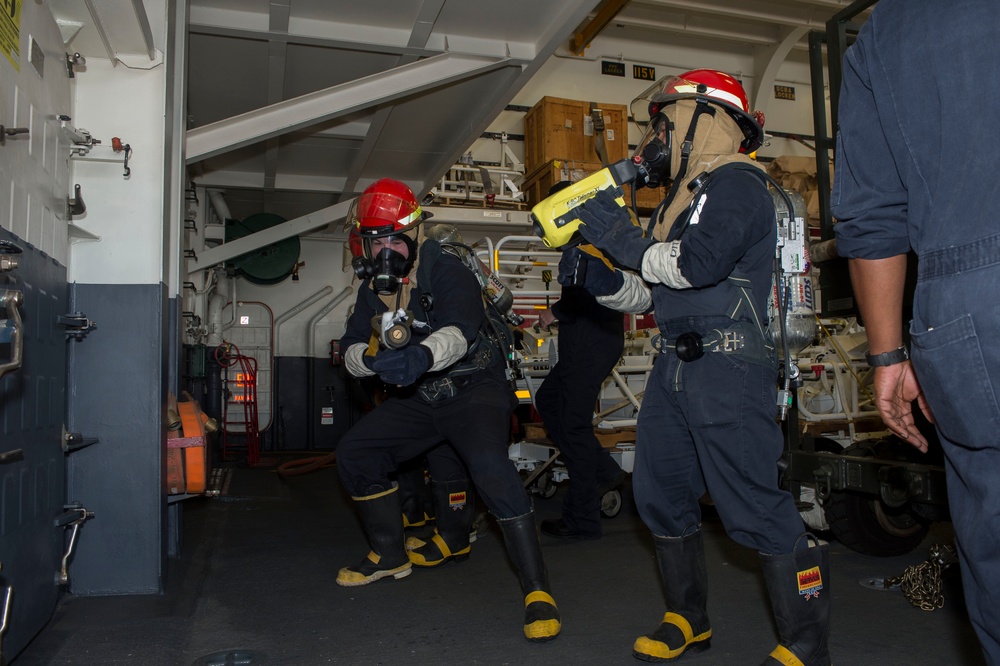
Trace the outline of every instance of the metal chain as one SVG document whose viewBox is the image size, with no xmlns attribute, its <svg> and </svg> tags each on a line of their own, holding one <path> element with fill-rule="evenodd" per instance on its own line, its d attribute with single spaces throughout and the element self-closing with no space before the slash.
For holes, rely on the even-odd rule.
<svg viewBox="0 0 1000 666">
<path fill-rule="evenodd" d="M 953 547 L 941 544 L 936 544 L 930 548 L 930 554 L 927 561 L 906 568 L 901 576 L 887 579 L 885 583 L 886 589 L 899 585 L 907 600 L 915 607 L 925 611 L 931 611 L 944 607 L 944 596 L 942 590 L 942 571 L 949 566 L 957 562 L 957 556 Z"/>
<path fill-rule="evenodd" d="M 886 582 L 889 587 L 900 585 L 904 595 L 913 606 L 926 611 L 932 611 L 944 606 L 944 597 L 941 590 L 941 566 L 934 561 L 926 561 L 920 564 L 908 567 L 901 576 L 889 579 Z"/>
</svg>

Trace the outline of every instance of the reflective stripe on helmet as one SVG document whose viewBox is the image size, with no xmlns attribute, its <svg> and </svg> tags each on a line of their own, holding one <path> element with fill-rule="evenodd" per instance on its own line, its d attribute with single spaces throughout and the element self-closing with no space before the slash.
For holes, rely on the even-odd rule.
<svg viewBox="0 0 1000 666">
<path fill-rule="evenodd" d="M 737 95 L 718 88 L 707 88 L 704 92 L 699 92 L 697 84 L 689 83 L 683 83 L 674 87 L 672 92 L 679 94 L 703 95 L 709 97 L 728 103 L 739 109 L 744 109 L 744 102 Z"/>
</svg>

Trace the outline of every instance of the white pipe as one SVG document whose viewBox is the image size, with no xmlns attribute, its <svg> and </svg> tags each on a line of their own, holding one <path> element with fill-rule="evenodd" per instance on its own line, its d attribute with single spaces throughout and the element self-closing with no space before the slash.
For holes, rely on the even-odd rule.
<svg viewBox="0 0 1000 666">
<path fill-rule="evenodd" d="M 306 349 L 307 357 L 311 358 L 314 354 L 315 334 L 315 330 L 320 320 L 339 305 L 343 300 L 353 292 L 352 287 L 346 287 L 334 297 L 315 315 L 310 319 L 307 331 Z"/>
<path fill-rule="evenodd" d="M 516 302 L 520 297 L 532 297 L 545 299 L 543 298 L 547 296 L 558 297 L 560 293 L 557 289 L 549 290 L 531 290 L 511 289 L 512 293 Z"/>
<path fill-rule="evenodd" d="M 615 383 L 619 389 L 633 405 L 638 413 L 641 409 L 641 403 L 628 386 L 627 382 L 619 373 L 618 369 L 612 369 L 611 375 Z"/>
<path fill-rule="evenodd" d="M 223 333 L 224 327 L 222 321 L 222 312 L 228 301 L 227 295 L 224 294 L 225 288 L 229 286 L 230 279 L 224 275 L 219 277 L 214 290 L 208 300 L 207 333 L 206 344 L 210 347 L 215 347 L 220 345 L 223 341 Z"/>
<path fill-rule="evenodd" d="M 220 223 L 224 224 L 226 219 L 232 219 L 232 216 L 221 190 L 211 189 L 206 191 L 213 208 L 220 219 Z"/>
<path fill-rule="evenodd" d="M 218 283 L 217 286 L 217 291 L 224 291 L 228 286 L 229 296 L 227 304 L 231 305 L 231 315 L 229 321 L 222 324 L 222 330 L 226 330 L 232 327 L 236 323 L 237 295 L 237 278 L 230 278 L 223 270 L 217 272 Z"/>
<path fill-rule="evenodd" d="M 279 334 L 281 325 L 289 319 L 314 303 L 324 296 L 332 292 L 334 287 L 328 285 L 299 303 L 275 319 L 273 337 L 273 356 L 280 356 L 279 341 Z"/>
<path fill-rule="evenodd" d="M 545 261 L 533 260 L 529 261 L 515 260 L 506 260 L 502 261 L 503 264 L 511 266 L 527 266 L 550 267 L 558 266 L 560 262 L 560 257 L 553 257 L 553 261 Z M 523 253 L 517 253 L 522 255 L 527 254 L 522 252 Z"/>
</svg>

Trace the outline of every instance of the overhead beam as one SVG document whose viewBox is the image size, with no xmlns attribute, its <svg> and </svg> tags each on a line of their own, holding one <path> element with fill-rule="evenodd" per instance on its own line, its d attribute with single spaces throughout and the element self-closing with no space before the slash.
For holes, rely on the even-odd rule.
<svg viewBox="0 0 1000 666">
<path fill-rule="evenodd" d="M 187 274 L 194 273 L 211 268 L 247 253 L 291 237 L 325 228 L 333 223 L 346 217 L 351 201 L 346 201 L 313 212 L 306 215 L 206 250 L 189 259 L 187 265 Z"/>
<path fill-rule="evenodd" d="M 334 194 L 345 191 L 346 179 L 342 176 L 324 176 L 312 174 L 277 173 L 273 181 L 273 189 L 277 191 L 306 192 Z M 203 170 L 198 174 L 191 177 L 200 186 L 219 189 L 236 188 L 263 190 L 266 186 L 265 175 L 260 171 L 214 170 Z"/>
<path fill-rule="evenodd" d="M 755 49 L 754 58 L 755 63 L 754 82 L 751 101 L 755 109 L 761 111 L 766 116 L 769 110 L 769 103 L 773 96 L 767 93 L 775 83 L 779 69 L 793 48 L 809 30 L 805 27 L 784 28 L 782 39 L 778 44 L 764 48 Z"/>
<path fill-rule="evenodd" d="M 481 136 L 507 106 L 518 92 L 528 83 L 556 50 L 565 43 L 576 27 L 582 23 L 597 4 L 597 0 L 562 0 L 558 4 L 561 14 L 547 23 L 545 31 L 536 43 L 534 59 L 524 65 L 517 63 L 517 70 L 503 86 L 498 89 L 491 108 L 476 116 L 478 122 L 471 127 L 467 134 L 470 139 Z M 449 153 L 445 153 L 427 173 L 427 180 L 419 191 L 419 198 L 426 194 L 447 172 L 458 160 L 467 149 L 467 145 L 456 148 Z"/>
<path fill-rule="evenodd" d="M 631 0 L 605 0 L 604 4 L 598 11 L 594 18 L 573 35 L 571 49 L 574 54 L 582 55 L 591 42 Z"/>
<path fill-rule="evenodd" d="M 189 24 L 189 34 L 228 37 L 261 41 L 281 41 L 292 45 L 312 46 L 381 54 L 409 55 L 419 57 L 428 57 L 440 54 L 439 50 L 407 47 L 388 44 L 377 44 L 338 39 L 323 38 L 289 33 L 273 33 L 268 31 L 203 24 Z"/>
<path fill-rule="evenodd" d="M 344 197 L 351 196 L 357 189 L 357 184 L 365 169 L 392 111 L 389 106 L 378 110 L 373 116 L 367 133 L 348 171 L 344 191 L 341 196 L 341 201 Z M 442 8 L 446 0 L 428 0 L 422 3 L 407 43 L 409 47 L 422 48 L 426 45 Z M 411 55 L 402 55 L 396 63 L 397 67 L 412 63 L 416 58 Z"/>
<path fill-rule="evenodd" d="M 242 147 L 379 104 L 411 95 L 424 90 L 474 76 L 509 65 L 509 58 L 494 58 L 446 53 L 336 86 L 304 95 L 187 131 L 186 141 L 186 160 L 189 164 Z"/>
<path fill-rule="evenodd" d="M 614 20 L 615 24 L 629 29 L 647 32 L 679 34 L 687 38 L 701 38 L 716 39 L 762 46 L 773 45 L 776 41 L 776 36 L 766 36 L 759 33 L 754 33 L 704 25 L 696 25 L 686 20 L 654 20 L 647 16 L 632 16 L 620 15 Z"/>
<path fill-rule="evenodd" d="M 281 102 L 284 97 L 285 78 L 287 54 L 287 43 L 279 40 L 268 41 L 267 88 L 267 99 L 269 106 Z M 274 190 L 279 158 L 280 143 L 277 137 L 272 137 L 266 141 L 264 166 L 263 211 L 271 212 L 272 194 Z M 274 34 L 287 34 L 290 16 L 290 0 L 270 0 L 269 11 L 269 33 Z"/>
<path fill-rule="evenodd" d="M 152 31 L 145 8 L 141 0 L 132 0 L 133 7 L 140 29 L 149 59 L 153 62 L 157 58 Z"/>
<path fill-rule="evenodd" d="M 815 29 L 824 29 L 830 11 L 812 6 L 786 7 L 781 11 L 776 11 L 773 2 L 763 2 L 752 0 L 739 0 L 732 2 L 713 0 L 635 0 L 636 4 L 661 9 L 675 9 L 680 11 L 721 17 L 729 19 L 746 20 L 792 27 L 805 27 Z"/>
</svg>

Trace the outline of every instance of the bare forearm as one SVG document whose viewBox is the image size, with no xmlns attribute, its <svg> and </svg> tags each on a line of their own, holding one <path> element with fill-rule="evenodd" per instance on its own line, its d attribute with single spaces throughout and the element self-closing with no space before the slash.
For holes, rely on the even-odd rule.
<svg viewBox="0 0 1000 666">
<path fill-rule="evenodd" d="M 878 354 L 896 349 L 903 344 L 902 333 L 902 307 L 907 260 L 906 255 L 898 255 L 876 260 L 862 259 L 850 259 L 849 264 L 851 277 L 857 303 L 869 341 L 870 353 Z"/>
</svg>

